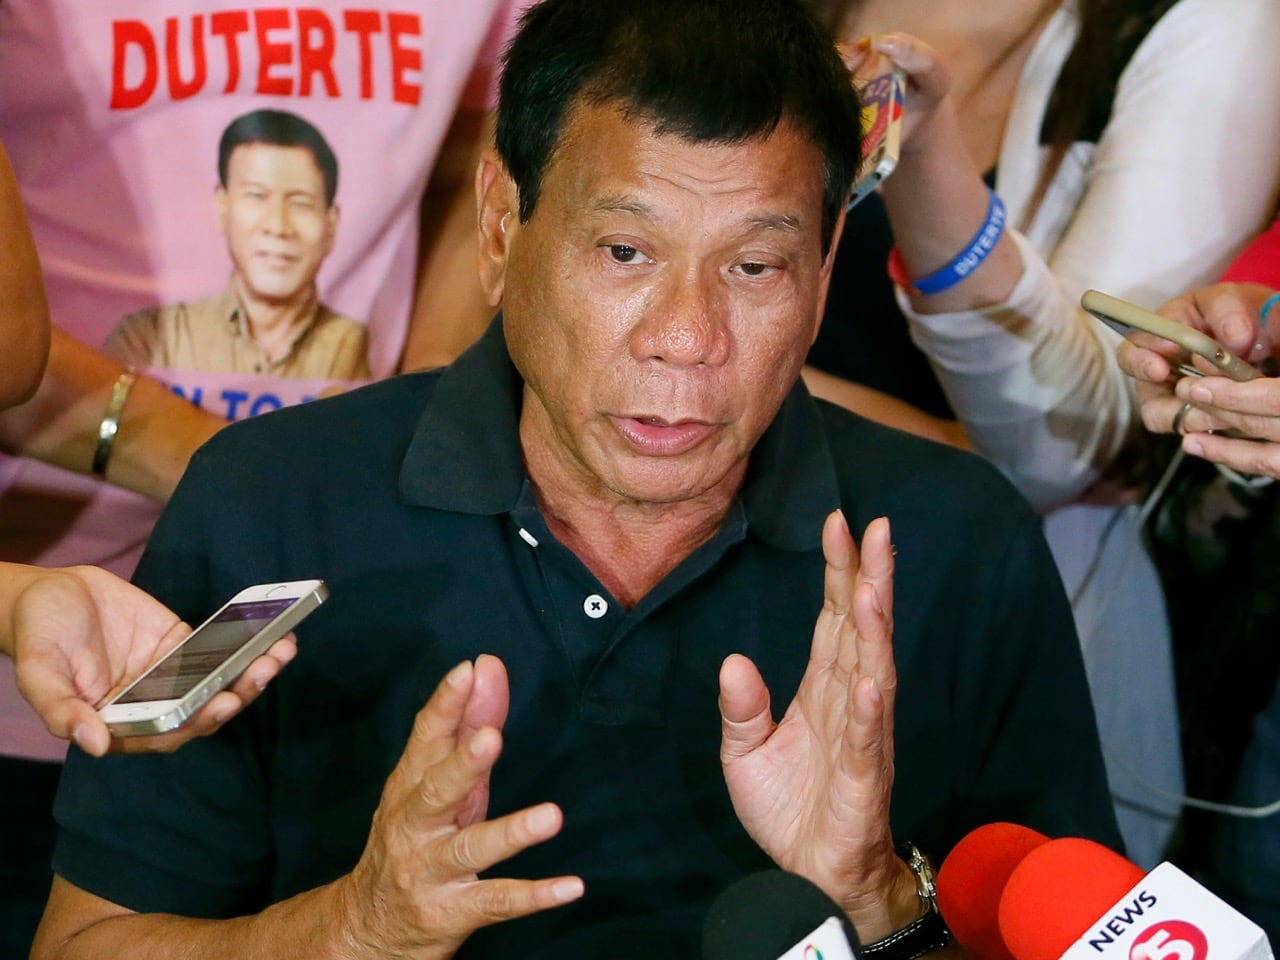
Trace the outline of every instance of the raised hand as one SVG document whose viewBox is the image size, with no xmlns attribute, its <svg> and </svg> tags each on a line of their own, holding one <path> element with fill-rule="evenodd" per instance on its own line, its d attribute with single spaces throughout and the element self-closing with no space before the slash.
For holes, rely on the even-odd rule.
<svg viewBox="0 0 1280 960">
<path fill-rule="evenodd" d="M 841 512 L 830 514 L 822 530 L 826 562 L 824 605 L 816 623 L 808 665 L 794 699 L 779 722 L 773 721 L 767 687 L 752 661 L 735 654 L 721 668 L 722 765 L 736 813 L 750 835 L 779 866 L 809 878 L 843 906 L 864 939 L 876 939 L 914 919 L 919 907 L 911 874 L 895 855 L 889 824 L 889 804 L 893 778 L 893 708 L 897 677 L 892 654 L 893 557 L 888 521 L 882 517 L 869 524 L 859 553 Z"/>
<path fill-rule="evenodd" d="M 560 832 L 563 816 L 555 804 L 540 804 L 494 820 L 486 820 L 489 777 L 502 749 L 501 727 L 510 701 L 505 667 L 496 657 L 482 656 L 473 664 L 463 662 L 446 676 L 416 718 L 410 740 L 386 784 L 365 851 L 353 872 L 342 880 L 343 927 L 358 956 L 430 959 L 449 957 L 478 928 L 572 902 L 584 893 L 581 879 L 569 876 L 541 880 L 479 879 L 477 874 Z"/>
</svg>

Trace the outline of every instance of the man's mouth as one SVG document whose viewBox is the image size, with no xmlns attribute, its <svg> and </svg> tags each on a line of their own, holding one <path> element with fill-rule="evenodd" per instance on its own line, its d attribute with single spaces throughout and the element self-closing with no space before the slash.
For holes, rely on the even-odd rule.
<svg viewBox="0 0 1280 960">
<path fill-rule="evenodd" d="M 295 255 L 290 253 L 273 251 L 259 251 L 255 253 L 255 258 L 271 267 L 281 268 L 291 266 L 297 262 L 299 258 Z"/>
<path fill-rule="evenodd" d="M 655 415 L 641 414 L 632 416 L 620 416 L 612 418 L 619 433 L 637 452 L 652 456 L 673 456 L 686 452 L 699 444 L 716 430 L 715 424 L 692 419 L 683 419 L 671 421 Z"/>
</svg>

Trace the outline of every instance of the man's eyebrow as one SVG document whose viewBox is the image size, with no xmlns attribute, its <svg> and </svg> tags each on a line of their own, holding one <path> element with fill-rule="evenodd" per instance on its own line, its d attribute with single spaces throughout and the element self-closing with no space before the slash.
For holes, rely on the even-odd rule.
<svg viewBox="0 0 1280 960">
<path fill-rule="evenodd" d="M 591 204 L 591 211 L 596 212 L 613 212 L 630 214 L 645 219 L 653 219 L 653 212 L 651 208 L 633 197 L 624 195 L 602 196 Z"/>
<path fill-rule="evenodd" d="M 786 214 L 765 214 L 767 215 L 754 216 L 748 219 L 745 232 L 752 232 L 756 230 L 778 230 L 790 232 L 798 232 L 802 229 L 800 219 L 792 215 Z"/>
</svg>

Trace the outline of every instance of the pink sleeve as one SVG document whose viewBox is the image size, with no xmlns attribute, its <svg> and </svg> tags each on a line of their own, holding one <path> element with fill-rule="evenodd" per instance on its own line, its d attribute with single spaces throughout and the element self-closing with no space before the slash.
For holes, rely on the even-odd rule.
<svg viewBox="0 0 1280 960">
<path fill-rule="evenodd" d="M 1257 235 L 1226 269 L 1220 279 L 1231 282 L 1255 282 L 1264 284 L 1280 290 L 1280 216 L 1278 216 L 1267 230 Z"/>
<path fill-rule="evenodd" d="M 496 5 L 489 32 L 479 53 L 472 73 L 463 94 L 461 104 L 463 108 L 490 111 L 496 108 L 503 56 L 510 41 L 517 31 L 519 16 L 536 0 L 502 0 Z"/>
</svg>

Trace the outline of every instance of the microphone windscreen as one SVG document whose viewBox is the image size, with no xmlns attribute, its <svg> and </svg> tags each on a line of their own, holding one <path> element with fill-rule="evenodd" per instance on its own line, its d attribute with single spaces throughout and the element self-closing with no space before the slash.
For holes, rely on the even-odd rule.
<svg viewBox="0 0 1280 960">
<path fill-rule="evenodd" d="M 779 870 L 770 870 L 749 875 L 730 886 L 712 904 L 703 927 L 702 960 L 777 960 L 803 940 L 830 917 L 837 917 L 855 956 L 860 956 L 860 945 L 852 925 L 838 904 L 817 886 L 799 875 Z"/>
<path fill-rule="evenodd" d="M 1046 843 L 1031 851 L 1012 872 L 1005 886 L 998 911 L 999 927 L 1005 943 L 1017 960 L 1057 960 L 1114 905 L 1145 877 L 1144 871 L 1104 845 L 1081 838 L 1060 838 Z"/>
<path fill-rule="evenodd" d="M 943 917 L 956 940 L 976 960 L 1014 960 L 999 931 L 998 914 L 1000 898 L 1010 874 L 1032 850 L 1050 841 L 1047 836 L 1030 828 L 1013 823 L 997 822 L 978 827 L 958 842 L 939 868 L 936 881 L 938 904 Z"/>
</svg>

